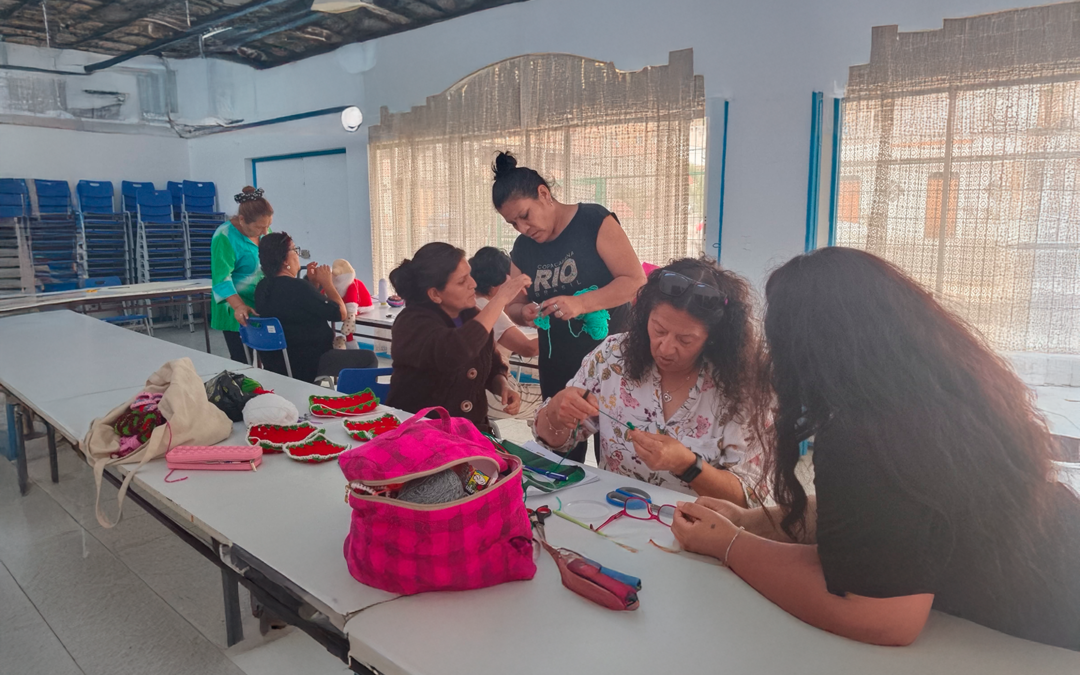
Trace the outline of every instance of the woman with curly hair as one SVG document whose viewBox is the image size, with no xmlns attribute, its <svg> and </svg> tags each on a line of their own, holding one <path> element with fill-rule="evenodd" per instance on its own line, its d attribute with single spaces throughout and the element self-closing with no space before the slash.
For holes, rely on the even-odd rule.
<svg viewBox="0 0 1080 675">
<path fill-rule="evenodd" d="M 686 258 L 651 272 L 630 314 L 629 332 L 608 337 L 587 356 L 575 377 L 537 412 L 533 431 L 539 441 L 556 451 L 566 452 L 597 429 L 600 437 L 600 467 L 653 484 L 752 506 L 760 501 L 756 489 L 762 474 L 760 445 L 753 441 L 750 421 L 745 414 L 755 376 L 761 364 L 760 347 L 754 328 L 751 292 L 747 281 L 707 260 Z"/>
<path fill-rule="evenodd" d="M 862 250 L 832 247 L 794 258 L 772 274 L 766 287 L 767 312 L 764 324 L 769 360 L 759 406 L 775 408 L 773 432 L 766 442 L 776 506 L 749 510 L 706 498 L 680 504 L 671 529 L 686 550 L 716 557 L 776 605 L 811 625 L 858 641 L 887 645 L 908 645 L 920 634 L 932 608 L 1025 639 L 1080 651 L 1080 499 L 1054 477 L 1055 443 L 1031 393 L 1005 361 L 927 291 L 893 265 Z M 814 435 L 814 495 L 809 495 L 796 477 L 800 441 Z"/>
</svg>

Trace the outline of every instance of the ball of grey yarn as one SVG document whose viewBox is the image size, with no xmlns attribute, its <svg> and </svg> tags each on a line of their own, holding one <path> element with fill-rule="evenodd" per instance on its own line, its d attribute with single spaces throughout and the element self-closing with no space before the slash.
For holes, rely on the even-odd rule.
<svg viewBox="0 0 1080 675">
<path fill-rule="evenodd" d="M 424 478 L 411 481 L 402 487 L 398 495 L 399 500 L 412 503 L 423 504 L 434 504 L 450 502 L 468 496 L 461 480 L 456 472 L 451 468 Z"/>
</svg>

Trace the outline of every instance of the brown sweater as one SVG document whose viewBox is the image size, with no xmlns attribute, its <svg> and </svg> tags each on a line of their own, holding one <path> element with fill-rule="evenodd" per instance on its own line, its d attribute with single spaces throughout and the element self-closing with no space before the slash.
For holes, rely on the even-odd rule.
<svg viewBox="0 0 1080 675">
<path fill-rule="evenodd" d="M 492 332 L 473 319 L 480 311 L 474 308 L 462 312 L 463 325 L 459 328 L 434 302 L 407 305 L 392 325 L 392 348 L 393 368 L 387 405 L 411 412 L 433 406 L 443 406 L 451 415 L 467 418 L 483 431 L 490 431 L 487 400 L 485 392 L 499 375 L 505 375 L 508 369 L 495 349 Z"/>
</svg>

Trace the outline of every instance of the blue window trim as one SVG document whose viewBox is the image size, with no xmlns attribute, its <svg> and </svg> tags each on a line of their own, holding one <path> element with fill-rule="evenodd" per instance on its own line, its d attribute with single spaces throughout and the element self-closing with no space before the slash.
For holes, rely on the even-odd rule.
<svg viewBox="0 0 1080 675">
<path fill-rule="evenodd" d="M 821 168 L 823 100 L 823 92 L 812 92 L 808 187 L 806 222 L 805 251 L 809 252 L 817 248 L 818 220 Z"/>
<path fill-rule="evenodd" d="M 252 186 L 258 188 L 257 175 L 257 163 L 279 161 L 311 157 L 330 155 L 346 154 L 346 148 L 336 148 L 327 150 L 304 152 L 287 154 L 255 158 L 251 158 L 252 177 Z"/>
<path fill-rule="evenodd" d="M 829 216 L 828 246 L 835 246 L 836 238 L 836 229 L 838 214 L 838 196 L 840 177 L 840 160 L 842 140 L 843 110 L 843 98 L 838 97 L 833 100 L 832 158 L 831 163 L 831 182 Z"/>
<path fill-rule="evenodd" d="M 719 200 L 718 212 L 718 230 L 717 241 L 714 247 L 717 249 L 716 260 L 720 262 L 722 251 L 722 237 L 725 199 L 726 161 L 728 137 L 729 109 L 730 101 L 724 100 L 723 128 L 721 156 Z"/>
</svg>

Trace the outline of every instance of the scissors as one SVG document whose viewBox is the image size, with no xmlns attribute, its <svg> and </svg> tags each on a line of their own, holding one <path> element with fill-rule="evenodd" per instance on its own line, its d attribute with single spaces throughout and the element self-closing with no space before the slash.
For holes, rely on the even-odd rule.
<svg viewBox="0 0 1080 675">
<path fill-rule="evenodd" d="M 546 541 L 546 536 L 544 524 L 547 518 L 554 514 L 549 506 L 544 505 L 534 509 L 528 509 L 529 518 L 533 527 L 537 532 L 541 541 Z"/>
<path fill-rule="evenodd" d="M 648 493 L 641 489 L 630 487 L 622 487 L 606 494 L 606 500 L 609 504 L 619 507 L 625 507 L 627 500 L 634 498 L 642 499 L 652 505 L 651 497 Z"/>
</svg>

